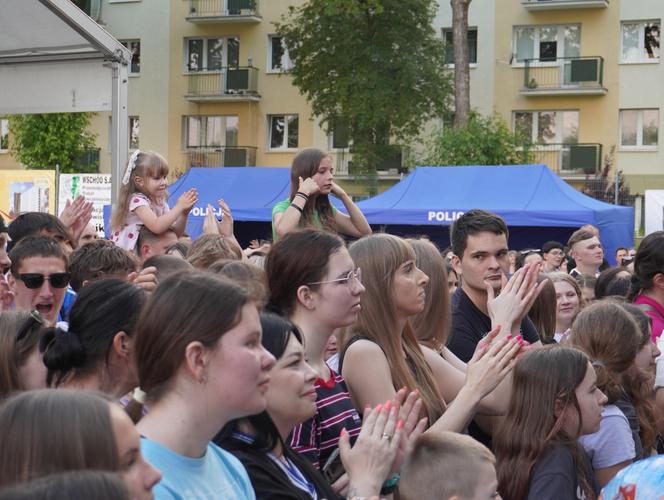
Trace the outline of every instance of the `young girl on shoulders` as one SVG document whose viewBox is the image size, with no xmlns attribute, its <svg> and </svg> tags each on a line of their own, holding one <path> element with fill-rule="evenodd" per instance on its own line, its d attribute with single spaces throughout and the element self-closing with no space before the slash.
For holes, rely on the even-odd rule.
<svg viewBox="0 0 664 500">
<path fill-rule="evenodd" d="M 548 346 L 527 352 L 514 368 L 512 393 L 507 414 L 493 439 L 500 494 L 504 500 L 543 499 L 574 500 L 594 500 L 597 496 L 597 488 L 586 455 L 576 440 L 581 436 L 596 432 L 599 428 L 602 417 L 602 409 L 608 398 L 597 388 L 595 370 L 585 354 L 573 348 L 557 346 Z"/>
<path fill-rule="evenodd" d="M 184 231 L 189 213 L 198 199 L 197 189 L 193 188 L 182 194 L 178 200 L 176 206 L 171 210 L 167 203 L 167 176 L 170 169 L 164 158 L 156 152 L 136 150 L 130 158 L 123 179 L 118 201 L 111 218 L 111 240 L 125 250 L 135 251 L 140 227 L 144 226 L 157 235 L 163 233 L 172 226 L 179 238 Z"/>
</svg>

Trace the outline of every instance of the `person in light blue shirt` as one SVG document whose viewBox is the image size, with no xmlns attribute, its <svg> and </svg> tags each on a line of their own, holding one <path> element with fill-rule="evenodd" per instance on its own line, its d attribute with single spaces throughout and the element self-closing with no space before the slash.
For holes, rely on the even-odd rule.
<svg viewBox="0 0 664 500">
<path fill-rule="evenodd" d="M 266 408 L 265 394 L 274 357 L 263 348 L 261 341 L 261 324 L 256 306 L 238 286 L 201 271 L 173 275 L 162 282 L 149 300 L 135 329 L 135 352 L 140 388 L 134 391 L 134 401 L 127 409 L 134 418 L 141 415 L 143 402 L 148 404 L 149 412 L 136 424 L 141 438 L 141 451 L 149 462 L 159 468 L 164 476 L 155 490 L 156 499 L 197 499 L 254 500 L 255 496 L 248 475 L 238 460 L 212 443 L 212 439 L 229 420 L 261 412 Z"/>
</svg>

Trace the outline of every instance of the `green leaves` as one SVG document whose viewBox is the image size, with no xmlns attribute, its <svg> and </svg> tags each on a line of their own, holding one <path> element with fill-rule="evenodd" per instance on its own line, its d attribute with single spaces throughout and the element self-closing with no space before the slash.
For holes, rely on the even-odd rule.
<svg viewBox="0 0 664 500">
<path fill-rule="evenodd" d="M 532 154 L 529 150 L 529 143 L 520 136 L 511 132 L 500 116 L 496 115 L 484 117 L 473 111 L 466 127 L 451 127 L 436 131 L 430 138 L 427 144 L 425 156 L 421 164 L 436 166 L 467 165 L 499 165 L 524 164 L 532 161 Z"/>
<path fill-rule="evenodd" d="M 11 153 L 19 162 L 32 168 L 53 169 L 56 165 L 60 165 L 60 172 L 97 172 L 99 167 L 98 158 L 94 159 L 95 135 L 88 133 L 87 129 L 90 123 L 91 113 L 54 113 L 52 114 L 15 115 L 9 116 L 9 129 L 11 137 Z M 88 157 L 94 157 L 91 162 Z"/>
<path fill-rule="evenodd" d="M 291 72 L 294 83 L 311 104 L 314 115 L 327 127 L 337 117 L 342 116 L 348 124 L 355 164 L 367 163 L 370 169 L 394 151 L 384 147 L 390 143 L 407 142 L 418 135 L 427 120 L 442 115 L 451 103 L 451 80 L 444 70 L 444 54 L 442 42 L 431 26 L 437 4 L 430 0 L 310 0 L 301 6 L 291 9 L 277 26 L 277 33 L 285 39 L 294 66 Z"/>
</svg>

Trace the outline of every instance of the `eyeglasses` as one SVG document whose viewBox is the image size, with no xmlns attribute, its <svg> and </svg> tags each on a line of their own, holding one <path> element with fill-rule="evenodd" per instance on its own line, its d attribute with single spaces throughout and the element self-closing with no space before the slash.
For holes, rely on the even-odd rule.
<svg viewBox="0 0 664 500">
<path fill-rule="evenodd" d="M 345 277 L 332 280 L 322 281 L 317 282 L 307 283 L 308 286 L 315 285 L 333 283 L 344 283 L 350 286 L 355 283 L 362 285 L 361 276 L 361 269 L 357 267 L 357 269 L 348 273 Z"/>
<path fill-rule="evenodd" d="M 37 289 L 43 286 L 45 280 L 48 280 L 51 286 L 59 289 L 64 288 L 69 284 L 70 278 L 70 273 L 63 272 L 65 273 L 55 273 L 48 276 L 38 273 L 33 273 L 19 274 L 18 279 L 24 282 L 25 286 L 29 289 Z"/>
<path fill-rule="evenodd" d="M 37 325 L 43 326 L 45 323 L 43 316 L 36 310 L 31 310 L 29 317 L 25 321 L 17 333 L 16 342 L 19 342 Z"/>
</svg>

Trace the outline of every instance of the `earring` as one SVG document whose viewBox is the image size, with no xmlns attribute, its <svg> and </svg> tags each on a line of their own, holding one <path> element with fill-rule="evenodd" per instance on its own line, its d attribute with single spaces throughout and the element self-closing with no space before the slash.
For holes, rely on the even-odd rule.
<svg viewBox="0 0 664 500">
<path fill-rule="evenodd" d="M 207 383 L 207 376 L 204 374 L 203 374 L 198 381 L 201 384 L 203 384 Z"/>
</svg>

